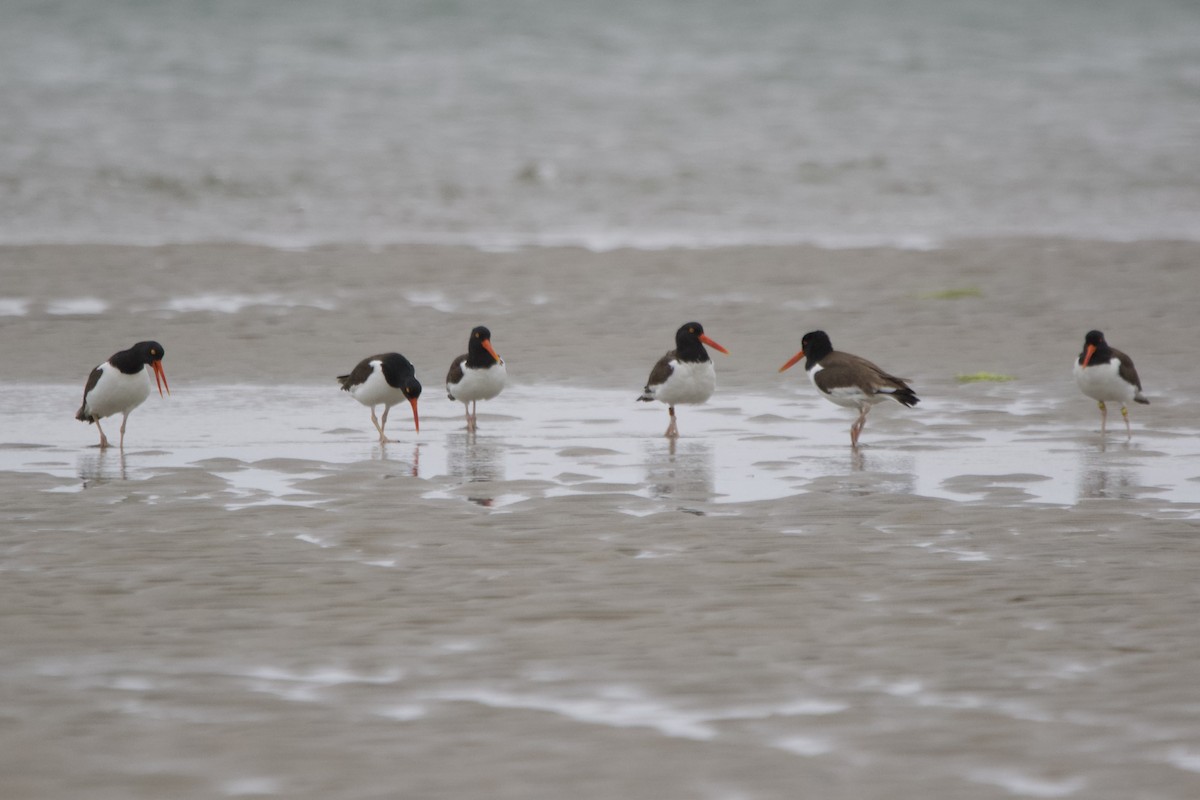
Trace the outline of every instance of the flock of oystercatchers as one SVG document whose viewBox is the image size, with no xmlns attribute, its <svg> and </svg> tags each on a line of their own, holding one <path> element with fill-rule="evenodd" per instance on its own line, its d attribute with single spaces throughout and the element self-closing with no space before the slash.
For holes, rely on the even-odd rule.
<svg viewBox="0 0 1200 800">
<path fill-rule="evenodd" d="M 851 445 L 856 449 L 870 407 L 890 399 L 910 408 L 920 401 L 905 379 L 894 376 L 863 357 L 835 350 L 826 332 L 817 329 L 802 336 L 800 350 L 778 370 L 783 372 L 804 358 L 807 375 L 824 398 L 838 405 L 859 411 L 850 429 Z M 163 367 L 164 348 L 157 341 L 143 341 L 117 353 L 90 372 L 76 419 L 98 425 L 101 449 L 110 446 L 99 420 L 121 413 L 120 445 L 122 449 L 128 414 L 149 397 L 151 370 L 162 397 L 164 387 L 170 393 Z M 688 322 L 676 331 L 674 348 L 657 361 L 638 401 L 660 401 L 668 406 L 670 422 L 664 436 L 678 437 L 675 405 L 705 403 L 716 389 L 715 371 L 705 345 L 728 355 L 728 350 L 707 336 L 700 322 Z M 390 352 L 364 358 L 349 373 L 336 377 L 342 388 L 368 408 L 381 444 L 391 441 L 384 433 L 390 408 L 404 401 L 411 403 L 415 429 L 419 432 L 418 399 L 423 391 L 411 362 L 399 353 Z M 1109 346 L 1100 330 L 1086 333 L 1084 347 L 1073 367 L 1079 390 L 1099 403 L 1102 435 L 1106 431 L 1107 402 L 1119 402 L 1127 431 L 1131 435 L 1127 406 L 1131 402 L 1148 404 L 1132 360 L 1124 353 Z M 453 360 L 445 381 L 448 398 L 463 403 L 468 433 L 476 431 L 476 403 L 498 396 L 506 384 L 506 365 L 492 346 L 489 328 L 478 326 L 471 331 L 467 352 Z M 384 406 L 382 417 L 377 419 L 375 408 Z"/>
</svg>

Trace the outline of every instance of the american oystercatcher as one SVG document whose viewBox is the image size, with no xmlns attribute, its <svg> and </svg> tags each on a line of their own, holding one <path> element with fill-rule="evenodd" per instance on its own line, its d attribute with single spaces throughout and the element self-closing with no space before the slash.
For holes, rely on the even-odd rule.
<svg viewBox="0 0 1200 800">
<path fill-rule="evenodd" d="M 825 398 L 840 406 L 857 409 L 860 413 L 850 430 L 852 447 L 856 447 L 868 413 L 871 407 L 890 398 L 906 406 L 914 406 L 920 401 L 904 379 L 888 374 L 871 362 L 858 356 L 834 350 L 827 334 L 818 329 L 804 335 L 801 342 L 802 349 L 778 370 L 782 373 L 803 358 L 807 358 L 805 368 L 812 382 Z"/>
<path fill-rule="evenodd" d="M 668 405 L 670 422 L 664 435 L 668 437 L 678 437 L 675 406 L 681 404 L 700 404 L 706 402 L 715 390 L 715 370 L 704 344 L 728 355 L 728 350 L 705 335 L 702 325 L 697 322 L 689 322 L 680 327 L 675 334 L 676 349 L 668 352 L 654 365 L 642 394 L 636 400 L 647 402 L 657 400 Z"/>
<path fill-rule="evenodd" d="M 100 425 L 100 419 L 119 413 L 123 415 L 120 431 L 120 446 L 122 450 L 128 415 L 148 398 L 150 392 L 149 367 L 153 372 L 161 397 L 164 387 L 170 392 L 161 362 L 165 352 L 161 344 L 154 341 L 141 341 L 126 350 L 118 352 L 92 370 L 85 385 L 83 400 L 75 419 L 95 424 L 100 433 L 100 449 L 108 448 L 109 443 Z"/>
<path fill-rule="evenodd" d="M 1073 371 L 1078 386 L 1085 395 L 1098 401 L 1101 417 L 1101 434 L 1105 433 L 1107 412 L 1106 401 L 1120 402 L 1128 436 L 1132 434 L 1126 405 L 1131 401 L 1149 405 L 1149 401 L 1143 394 L 1140 380 L 1132 361 L 1128 355 L 1109 346 L 1102 332 L 1093 329 L 1085 335 L 1084 347 L 1074 364 Z"/>
<path fill-rule="evenodd" d="M 459 356 L 452 361 L 446 380 L 448 399 L 464 403 L 468 432 L 476 431 L 476 405 L 478 400 L 488 400 L 494 398 L 503 390 L 507 378 L 505 363 L 498 355 L 490 342 L 491 336 L 490 330 L 482 325 L 471 330 L 467 353 Z"/>
<path fill-rule="evenodd" d="M 415 376 L 414 366 L 401 354 L 392 352 L 371 356 L 360 361 L 349 374 L 337 376 L 341 388 L 370 409 L 372 421 L 379 435 L 380 445 L 395 440 L 387 439 L 384 431 L 391 407 L 407 399 L 412 407 L 415 431 L 419 432 L 419 421 L 417 401 L 423 388 Z M 375 406 L 384 405 L 382 420 L 376 419 Z"/>
</svg>

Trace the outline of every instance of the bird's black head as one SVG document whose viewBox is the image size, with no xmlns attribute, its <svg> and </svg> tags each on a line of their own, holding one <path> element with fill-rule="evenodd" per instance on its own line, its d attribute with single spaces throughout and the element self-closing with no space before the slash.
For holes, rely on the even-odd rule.
<svg viewBox="0 0 1200 800">
<path fill-rule="evenodd" d="M 150 364 L 154 362 L 159 361 L 164 357 L 165 351 L 161 344 L 153 340 L 137 342 L 130 350 L 138 357 L 143 364 Z"/>
<path fill-rule="evenodd" d="M 1104 337 L 1103 333 L 1098 330 L 1091 330 L 1086 334 L 1084 347 L 1078 359 L 1078 363 L 1084 367 L 1094 364 L 1104 364 L 1109 362 L 1112 357 L 1112 352 Z"/>
<path fill-rule="evenodd" d="M 486 326 L 477 326 L 471 332 L 468 347 L 468 353 L 467 366 L 474 368 L 483 368 L 500 362 L 500 358 L 491 344 L 491 332 Z"/>
<path fill-rule="evenodd" d="M 679 328 L 676 333 L 676 341 L 677 347 L 681 347 L 690 342 L 696 342 L 704 333 L 704 327 L 698 322 L 688 322 Z"/>
<path fill-rule="evenodd" d="M 676 354 L 682 361 L 697 362 L 709 361 L 708 353 L 703 346 L 707 345 L 723 353 L 728 354 L 728 350 L 704 334 L 703 326 L 697 322 L 689 322 L 680 327 L 676 334 Z"/>
<path fill-rule="evenodd" d="M 801 347 L 804 354 L 811 362 L 816 362 L 833 351 L 832 343 L 827 333 L 822 330 L 815 330 L 803 335 L 801 342 Z"/>
<path fill-rule="evenodd" d="M 414 376 L 405 380 L 401 389 L 406 398 L 412 401 L 420 397 L 422 391 L 422 387 L 420 383 Z"/>
<path fill-rule="evenodd" d="M 170 392 L 161 362 L 165 354 L 165 350 L 158 342 L 150 340 L 138 342 L 126 351 L 122 351 L 114 355 L 109 361 L 124 374 L 134 374 L 149 366 L 154 373 L 157 386 L 161 396 L 164 388 Z"/>
</svg>

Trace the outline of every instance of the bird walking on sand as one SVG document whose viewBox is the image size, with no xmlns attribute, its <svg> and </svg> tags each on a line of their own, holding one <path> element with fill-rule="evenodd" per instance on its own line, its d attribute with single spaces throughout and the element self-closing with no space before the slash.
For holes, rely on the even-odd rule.
<svg viewBox="0 0 1200 800">
<path fill-rule="evenodd" d="M 488 328 L 479 325 L 471 331 L 467 353 L 459 356 L 452 361 L 446 380 L 446 388 L 449 399 L 464 403 L 468 432 L 475 432 L 477 426 L 476 405 L 479 400 L 489 400 L 495 398 L 503 390 L 507 377 L 505 363 L 497 354 L 491 343 L 491 334 Z"/>
<path fill-rule="evenodd" d="M 110 445 L 100 425 L 100 419 L 119 413 L 123 415 L 120 431 L 119 447 L 123 450 L 123 442 L 129 413 L 144 402 L 150 394 L 150 373 L 152 369 L 161 397 L 164 387 L 170 392 L 161 362 L 166 351 L 157 341 L 140 341 L 127 350 L 120 351 L 92 370 L 85 385 L 82 404 L 75 416 L 78 420 L 96 424 L 100 437 L 99 448 L 104 449 Z"/>
<path fill-rule="evenodd" d="M 920 401 L 904 379 L 889 374 L 873 363 L 858 356 L 834 350 L 829 337 L 824 331 L 816 330 L 804 335 L 801 342 L 802 349 L 778 370 L 782 373 L 803 358 L 807 358 L 805 368 L 810 379 L 824 397 L 837 405 L 858 410 L 860 414 L 850 428 L 852 447 L 857 448 L 858 440 L 871 407 L 890 398 L 906 406 L 914 406 Z"/>
<path fill-rule="evenodd" d="M 1074 364 L 1073 371 L 1078 386 L 1084 395 L 1097 400 L 1101 416 L 1101 435 L 1106 432 L 1106 401 L 1119 402 L 1127 430 L 1127 436 L 1131 436 L 1127 405 L 1131 401 L 1149 405 L 1149 400 L 1143 395 L 1141 382 L 1132 361 L 1128 355 L 1108 345 L 1102 332 L 1093 329 L 1085 335 L 1084 347 Z"/>
<path fill-rule="evenodd" d="M 419 433 L 418 399 L 423 389 L 415 374 L 415 369 L 409 360 L 399 353 L 391 352 L 371 356 L 360 361 L 349 374 L 337 376 L 341 388 L 370 409 L 371 419 L 379 435 L 380 444 L 396 441 L 386 437 L 385 430 L 390 408 L 406 400 L 411 404 L 415 430 Z M 377 419 L 375 409 L 377 405 L 384 405 L 382 420 Z"/>
<path fill-rule="evenodd" d="M 716 383 L 714 366 L 704 345 L 708 345 L 727 355 L 728 350 L 705 335 L 702 325 L 697 322 L 689 322 L 680 327 L 675 334 L 676 349 L 668 352 L 654 365 L 642 393 L 636 400 L 645 402 L 658 401 L 668 404 L 670 423 L 664 435 L 673 438 L 678 436 L 676 421 L 675 406 L 682 404 L 700 404 L 706 402 L 715 390 Z"/>
</svg>

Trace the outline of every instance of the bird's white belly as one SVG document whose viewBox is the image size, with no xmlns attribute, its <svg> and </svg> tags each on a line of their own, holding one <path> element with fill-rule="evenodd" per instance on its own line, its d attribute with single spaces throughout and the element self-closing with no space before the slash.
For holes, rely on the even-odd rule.
<svg viewBox="0 0 1200 800">
<path fill-rule="evenodd" d="M 669 378 L 655 390 L 655 399 L 672 406 L 682 404 L 697 404 L 706 402 L 716 389 L 715 370 L 711 361 L 699 362 L 687 362 L 676 361 L 672 362 L 674 368 Z"/>
<path fill-rule="evenodd" d="M 506 368 L 502 360 L 488 368 L 478 369 L 463 366 L 463 376 L 459 383 L 447 386 L 448 393 L 456 400 L 463 402 L 468 402 L 480 400 L 489 400 L 500 394 L 506 384 Z"/>
<path fill-rule="evenodd" d="M 889 395 L 877 393 L 868 394 L 856 386 L 836 387 L 828 391 L 822 390 L 816 380 L 816 376 L 823 368 L 818 364 L 807 372 L 810 379 L 824 398 L 833 403 L 843 407 L 860 410 L 865 406 L 872 406 L 884 401 Z"/>
<path fill-rule="evenodd" d="M 372 372 L 364 382 L 351 388 L 350 392 L 353 397 L 364 405 L 372 407 L 381 404 L 391 406 L 400 403 L 404 398 L 402 390 L 391 386 L 387 381 L 380 366 L 380 361 L 372 362 L 374 368 Z"/>
<path fill-rule="evenodd" d="M 1115 359 L 1105 364 L 1100 364 L 1084 367 L 1076 361 L 1074 365 L 1074 374 L 1079 389 L 1087 396 L 1100 401 L 1117 401 L 1127 404 L 1133 401 L 1137 389 L 1119 376 L 1119 363 Z"/>
<path fill-rule="evenodd" d="M 146 367 L 131 376 L 106 363 L 101 366 L 102 374 L 96 385 L 87 395 L 85 412 L 90 416 L 101 418 L 120 413 L 127 414 L 147 399 L 150 392 L 150 382 L 149 371 Z"/>
</svg>

